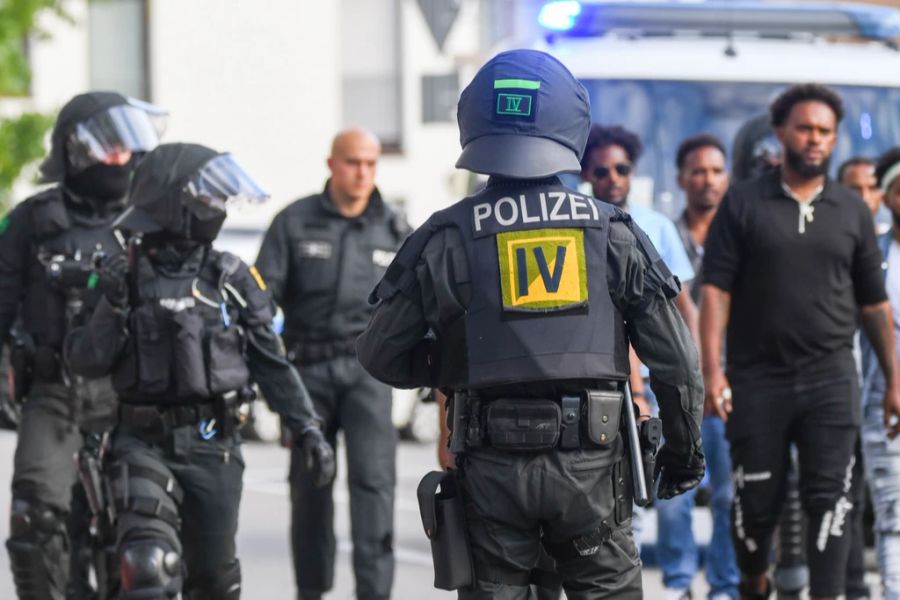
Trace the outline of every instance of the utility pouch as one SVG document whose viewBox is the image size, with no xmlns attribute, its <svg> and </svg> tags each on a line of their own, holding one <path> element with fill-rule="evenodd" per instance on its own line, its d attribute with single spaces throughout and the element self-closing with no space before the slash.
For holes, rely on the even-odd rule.
<svg viewBox="0 0 900 600">
<path fill-rule="evenodd" d="M 498 399 L 488 404 L 486 411 L 486 430 L 487 438 L 491 446 L 500 450 L 511 451 L 532 451 L 547 450 L 556 447 L 559 441 L 562 415 L 559 404 L 550 400 L 526 399 Z"/>
<path fill-rule="evenodd" d="M 203 397 L 209 395 L 206 378 L 206 363 L 204 355 L 203 339 L 204 323 L 203 319 L 200 315 L 187 311 L 182 311 L 173 314 L 171 318 L 176 326 L 173 369 L 175 378 L 177 396 L 182 397 L 199 396 Z"/>
<path fill-rule="evenodd" d="M 620 391 L 602 390 L 587 390 L 584 405 L 582 419 L 585 434 L 587 439 L 594 444 L 605 447 L 610 445 L 616 440 L 620 426 L 621 411 L 623 402 L 623 395 Z"/>
<path fill-rule="evenodd" d="M 562 418 L 562 428 L 560 444 L 560 448 L 568 450 L 581 448 L 580 416 L 581 418 L 581 398 L 577 396 L 564 396 L 561 398 Z"/>
<path fill-rule="evenodd" d="M 454 590 L 471 586 L 474 582 L 474 568 L 467 536 L 464 509 L 464 502 L 459 489 L 458 474 L 454 472 L 433 471 L 427 474 L 420 482 L 417 491 L 420 513 L 426 535 L 430 539 L 434 569 L 434 587 L 439 589 Z"/>
<path fill-rule="evenodd" d="M 211 394 L 220 394 L 240 389 L 249 382 L 250 374 L 243 353 L 243 341 L 239 327 L 233 326 L 229 328 L 216 331 L 209 336 L 207 352 L 209 359 L 209 389 Z"/>
<path fill-rule="evenodd" d="M 164 393 L 169 389 L 172 361 L 180 362 L 182 357 L 173 354 L 170 342 L 172 323 L 163 318 L 159 318 L 153 307 L 145 304 L 132 312 L 133 326 L 133 334 L 135 338 L 135 360 L 137 368 L 137 384 L 136 389 L 139 393 L 151 395 Z"/>
</svg>

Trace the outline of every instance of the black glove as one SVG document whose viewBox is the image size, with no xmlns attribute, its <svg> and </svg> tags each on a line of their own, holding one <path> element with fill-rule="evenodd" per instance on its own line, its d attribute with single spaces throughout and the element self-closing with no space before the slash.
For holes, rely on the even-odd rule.
<svg viewBox="0 0 900 600">
<path fill-rule="evenodd" d="M 127 256 L 123 253 L 114 256 L 104 263 L 99 272 L 99 286 L 110 303 L 117 308 L 124 308 L 128 302 L 128 284 L 127 277 L 129 264 Z"/>
<path fill-rule="evenodd" d="M 667 443 L 659 451 L 656 459 L 655 476 L 659 481 L 657 495 L 658 499 L 668 499 L 686 492 L 700 484 L 705 472 L 705 458 L 700 447 L 687 454 L 670 448 Z"/>
<path fill-rule="evenodd" d="M 300 444 L 305 456 L 306 467 L 312 474 L 315 487 L 325 487 L 332 482 L 335 476 L 336 464 L 334 452 L 321 430 L 315 426 L 308 426 L 294 437 Z"/>
</svg>

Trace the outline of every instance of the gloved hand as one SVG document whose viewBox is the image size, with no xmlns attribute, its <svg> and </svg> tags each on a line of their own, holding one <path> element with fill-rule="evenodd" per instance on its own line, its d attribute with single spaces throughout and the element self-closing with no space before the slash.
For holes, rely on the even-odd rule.
<svg viewBox="0 0 900 600">
<path fill-rule="evenodd" d="M 112 257 L 102 265 L 99 271 L 99 286 L 110 303 L 117 308 L 124 308 L 128 302 L 128 284 L 127 277 L 129 264 L 127 257 L 123 252 Z"/>
<path fill-rule="evenodd" d="M 700 484 L 704 475 L 705 469 L 705 457 L 699 448 L 687 454 L 670 448 L 668 444 L 664 444 L 657 454 L 655 472 L 655 476 L 659 481 L 657 497 L 661 499 L 668 499 L 686 492 Z"/>
<path fill-rule="evenodd" d="M 308 426 L 294 438 L 299 442 L 305 457 L 306 467 L 312 474 L 315 487 L 323 487 L 331 483 L 335 477 L 336 465 L 334 452 L 321 430 L 316 426 Z"/>
</svg>

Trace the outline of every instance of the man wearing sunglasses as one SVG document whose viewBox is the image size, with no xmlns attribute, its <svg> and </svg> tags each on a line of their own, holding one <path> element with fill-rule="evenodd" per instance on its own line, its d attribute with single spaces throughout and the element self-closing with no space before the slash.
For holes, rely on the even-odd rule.
<svg viewBox="0 0 900 600">
<path fill-rule="evenodd" d="M 100 263 L 121 253 L 123 246 L 110 227 L 122 209 L 133 169 L 139 157 L 157 145 L 162 110 L 113 92 L 94 92 L 75 96 L 62 108 L 51 136 L 51 152 L 40 168 L 43 180 L 56 185 L 22 202 L 0 220 L 0 340 L 5 342 L 14 328 L 16 333 L 10 342 L 16 400 L 24 401 L 14 462 L 9 537 L 6 544 L 18 597 L 36 600 L 88 597 L 87 582 L 87 512 L 71 457 L 89 437 L 110 429 L 116 399 L 108 378 L 87 379 L 74 376 L 61 358 L 62 341 L 68 330 L 82 322 L 100 299 L 95 272 Z M 70 553 L 73 558 L 70 578 Z"/>
</svg>

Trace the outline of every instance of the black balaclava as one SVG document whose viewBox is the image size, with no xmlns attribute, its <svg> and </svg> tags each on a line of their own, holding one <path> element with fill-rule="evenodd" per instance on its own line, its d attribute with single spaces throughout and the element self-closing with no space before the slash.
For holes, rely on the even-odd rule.
<svg viewBox="0 0 900 600">
<path fill-rule="evenodd" d="M 95 164 L 75 174 L 66 174 L 64 181 L 67 188 L 78 195 L 103 201 L 113 201 L 122 199 L 126 196 L 134 167 L 139 157 L 135 156 L 124 165 L 117 165 Z"/>
<path fill-rule="evenodd" d="M 189 216 L 189 231 L 190 239 L 200 242 L 211 244 L 216 238 L 227 216 L 224 212 L 219 216 L 209 219 L 201 220 L 191 213 Z"/>
</svg>

